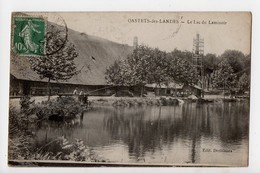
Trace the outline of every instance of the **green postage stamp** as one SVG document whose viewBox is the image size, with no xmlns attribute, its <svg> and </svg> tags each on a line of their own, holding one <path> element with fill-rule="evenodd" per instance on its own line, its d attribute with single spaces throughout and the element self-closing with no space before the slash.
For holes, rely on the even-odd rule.
<svg viewBox="0 0 260 173">
<path fill-rule="evenodd" d="M 45 21 L 43 18 L 37 17 L 14 17 L 14 24 L 13 41 L 13 45 L 16 53 L 20 55 L 26 55 L 39 56 L 44 55 L 45 51 L 45 43 L 44 39 L 45 33 Z"/>
</svg>

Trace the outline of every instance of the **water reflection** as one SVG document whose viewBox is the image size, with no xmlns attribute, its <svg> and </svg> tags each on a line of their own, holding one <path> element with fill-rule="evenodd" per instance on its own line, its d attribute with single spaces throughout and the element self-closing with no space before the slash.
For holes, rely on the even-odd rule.
<svg viewBox="0 0 260 173">
<path fill-rule="evenodd" d="M 212 162 L 236 164 L 241 164 L 247 159 L 245 154 L 248 148 L 248 133 L 249 103 L 239 102 L 237 103 L 215 103 L 200 105 L 193 103 L 186 103 L 180 106 L 147 107 L 121 108 L 116 109 L 111 107 L 96 108 L 91 111 L 86 113 L 79 126 L 71 128 L 54 128 L 48 127 L 49 138 L 62 134 L 69 138 L 80 138 L 84 140 L 86 144 L 92 147 L 100 154 L 112 161 L 121 162 L 143 162 L 166 163 L 173 163 L 177 164 L 184 163 L 208 163 Z M 203 148 L 229 149 L 233 151 L 232 155 L 226 152 L 214 153 L 202 152 Z M 36 141 L 41 145 L 47 128 L 40 128 L 38 131 L 38 138 Z M 236 159 L 231 160 L 234 156 Z"/>
<path fill-rule="evenodd" d="M 136 108 L 130 109 L 121 109 L 110 112 L 110 116 L 106 116 L 104 119 L 104 127 L 110 134 L 112 139 L 117 140 L 123 140 L 128 146 L 130 156 L 133 156 L 137 159 L 143 158 L 146 152 L 154 153 L 157 150 L 161 150 L 163 145 L 174 146 L 174 143 L 180 140 L 187 141 L 186 144 L 190 149 L 190 162 L 193 163 L 199 161 L 201 149 L 201 141 L 202 137 L 211 139 L 216 138 L 223 148 L 231 146 L 235 149 L 235 144 L 239 144 L 243 138 L 247 139 L 248 133 L 248 105 L 244 103 L 226 103 L 224 104 L 208 104 L 204 105 L 188 104 L 177 107 L 154 107 L 145 109 L 141 108 L 137 109 Z"/>
</svg>

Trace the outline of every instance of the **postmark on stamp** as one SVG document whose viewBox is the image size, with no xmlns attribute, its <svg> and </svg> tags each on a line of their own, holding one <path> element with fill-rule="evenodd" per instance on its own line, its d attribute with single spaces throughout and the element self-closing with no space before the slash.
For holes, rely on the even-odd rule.
<svg viewBox="0 0 260 173">
<path fill-rule="evenodd" d="M 45 51 L 45 21 L 43 18 L 35 17 L 14 17 L 14 24 L 13 41 L 13 45 L 15 50 L 17 54 L 22 55 L 26 55 L 39 56 L 44 55 Z"/>
</svg>

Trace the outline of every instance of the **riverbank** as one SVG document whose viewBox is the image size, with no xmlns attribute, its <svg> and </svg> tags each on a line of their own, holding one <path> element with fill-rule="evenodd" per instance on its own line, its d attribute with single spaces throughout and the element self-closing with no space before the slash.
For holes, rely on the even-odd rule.
<svg viewBox="0 0 260 173">
<path fill-rule="evenodd" d="M 103 96 L 89 96 L 88 99 L 91 105 L 94 106 L 116 106 L 114 107 L 123 106 L 144 106 L 155 105 L 159 106 L 170 105 L 175 105 L 182 104 L 185 102 L 209 103 L 216 102 L 237 102 L 249 100 L 249 98 L 232 98 L 226 97 L 224 100 L 223 95 L 205 95 L 203 99 L 204 100 L 200 100 L 194 96 L 195 97 L 188 97 L 184 98 L 182 97 L 178 98 L 172 97 L 167 97 L 163 96 L 159 97 L 158 96 L 154 97 L 125 97 Z M 37 104 L 47 100 L 47 96 L 35 96 L 31 98 L 31 101 L 33 101 Z M 19 98 L 14 98 L 10 99 L 10 105 L 18 110 L 20 110 Z M 51 96 L 51 100 L 55 100 L 59 97 L 57 96 Z"/>
<path fill-rule="evenodd" d="M 225 98 L 224 99 L 222 95 L 205 95 L 203 99 L 199 99 L 194 96 L 194 97 L 179 98 L 171 97 L 167 97 L 163 96 L 159 97 L 142 97 L 144 98 L 136 97 L 90 97 L 89 100 L 93 106 L 138 106 L 153 105 L 162 106 L 177 105 L 182 104 L 186 102 L 192 102 L 201 104 L 205 103 L 222 102 L 237 102 L 249 100 L 249 98 L 231 98 L 227 97 Z"/>
<path fill-rule="evenodd" d="M 124 106 L 122 107 L 129 106 L 145 106 L 154 105 L 158 106 L 171 105 L 178 105 L 178 104 L 183 101 L 170 97 L 166 98 L 167 97 L 142 97 L 144 98 L 136 97 L 90 97 L 89 100 L 92 106 L 110 106 L 119 107 Z"/>
</svg>

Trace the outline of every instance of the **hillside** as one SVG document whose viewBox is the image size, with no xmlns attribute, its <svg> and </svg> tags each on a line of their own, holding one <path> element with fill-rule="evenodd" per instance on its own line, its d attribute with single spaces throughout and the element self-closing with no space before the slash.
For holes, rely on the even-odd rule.
<svg viewBox="0 0 260 173">
<path fill-rule="evenodd" d="M 111 65 L 115 60 L 119 59 L 123 59 L 127 57 L 127 55 L 131 53 L 134 47 L 117 43 L 101 38 L 94 36 L 88 35 L 84 33 L 80 33 L 76 31 L 69 29 L 68 37 L 69 41 L 75 44 L 79 55 L 75 60 L 76 65 L 78 70 L 81 70 L 79 74 L 73 77 L 67 81 L 59 81 L 59 83 L 84 84 L 83 85 L 105 85 L 105 78 L 104 73 L 107 67 Z M 19 79 L 35 81 L 47 81 L 47 79 L 41 80 L 36 73 L 30 69 L 30 65 L 28 59 L 25 57 L 11 57 L 10 69 L 10 73 L 14 76 Z"/>
</svg>

